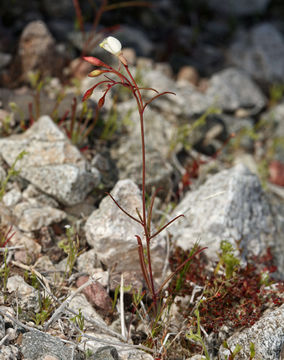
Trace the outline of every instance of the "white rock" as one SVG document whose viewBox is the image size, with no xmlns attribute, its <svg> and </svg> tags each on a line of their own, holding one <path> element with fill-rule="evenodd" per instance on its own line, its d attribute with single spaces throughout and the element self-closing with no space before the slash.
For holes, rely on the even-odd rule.
<svg viewBox="0 0 284 360">
<path fill-rule="evenodd" d="M 217 254 L 222 240 L 229 240 L 234 246 L 236 241 L 240 241 L 240 245 L 243 250 L 243 255 L 252 254 L 258 255 L 273 243 L 276 232 L 270 208 L 262 189 L 258 177 L 252 173 L 241 163 L 230 169 L 222 171 L 211 177 L 197 191 L 189 191 L 181 202 L 176 208 L 173 215 L 184 214 L 185 217 L 172 225 L 169 230 L 173 236 L 173 240 L 179 246 L 186 250 L 192 247 L 195 242 L 199 241 L 201 246 L 208 246 L 207 254 L 214 259 L 217 259 Z"/>
<path fill-rule="evenodd" d="M 99 179 L 98 175 L 92 174 L 87 171 L 87 163 L 77 148 L 71 144 L 65 135 L 48 116 L 41 116 L 35 124 L 24 133 L 19 135 L 14 135 L 7 138 L 0 139 L 0 153 L 8 164 L 12 165 L 19 153 L 25 150 L 27 153 L 22 160 L 17 163 L 16 169 L 20 171 L 20 175 L 29 181 L 44 192 L 52 196 L 65 205 L 73 205 L 84 200 L 88 193 L 99 183 Z"/>
<path fill-rule="evenodd" d="M 95 210 L 87 220 L 85 228 L 87 240 L 90 246 L 94 248 L 100 260 L 110 268 L 116 264 L 116 271 L 140 271 L 137 241 L 135 235 L 139 235 L 143 239 L 143 227 L 125 215 L 117 206 L 110 197 L 106 196 L 100 204 L 99 209 Z M 141 201 L 140 192 L 137 186 L 133 181 L 126 179 L 118 182 L 112 191 L 112 195 L 119 205 L 135 217 L 137 217 L 136 208 L 141 209 L 142 206 Z M 153 241 L 151 247 L 153 269 L 157 276 L 161 275 L 164 264 L 166 253 L 166 245 L 164 240 L 161 236 L 157 236 Z"/>
</svg>

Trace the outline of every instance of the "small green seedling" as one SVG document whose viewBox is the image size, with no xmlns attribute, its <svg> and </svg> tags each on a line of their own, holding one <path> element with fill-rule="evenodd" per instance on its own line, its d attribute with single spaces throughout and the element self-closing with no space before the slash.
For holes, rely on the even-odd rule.
<svg viewBox="0 0 284 360">
<path fill-rule="evenodd" d="M 67 262 L 66 264 L 65 277 L 68 273 L 68 276 L 70 276 L 73 270 L 73 269 L 78 257 L 83 251 L 79 251 L 80 244 L 78 234 L 76 234 L 74 227 L 69 226 L 71 225 L 66 225 L 66 232 L 67 238 L 59 242 L 58 246 L 67 254 Z"/>
<path fill-rule="evenodd" d="M 8 182 L 12 176 L 16 176 L 19 175 L 20 171 L 20 170 L 15 170 L 17 162 L 23 159 L 23 158 L 27 153 L 25 150 L 18 154 L 15 160 L 10 168 L 6 177 L 1 183 L 0 188 L 0 201 L 2 200 L 5 193 Z"/>
<path fill-rule="evenodd" d="M 225 340 L 223 343 L 223 347 L 228 350 L 229 350 L 230 354 L 227 358 L 227 360 L 234 360 L 236 356 L 242 349 L 241 345 L 237 344 L 234 349 L 233 352 L 228 345 L 228 344 Z"/>
<path fill-rule="evenodd" d="M 194 311 L 194 315 L 196 316 L 197 327 L 197 331 L 194 334 L 191 328 L 190 331 L 186 336 L 189 340 L 191 340 L 196 343 L 201 345 L 202 348 L 205 355 L 206 360 L 210 360 L 210 357 L 204 341 L 201 334 L 200 316 L 198 308 Z"/>
<path fill-rule="evenodd" d="M 84 331 L 85 321 L 84 317 L 82 313 L 81 308 L 79 308 L 78 314 L 74 316 L 71 320 L 80 330 L 82 332 Z M 81 340 L 81 336 L 79 336 L 77 340 L 78 340 L 79 343 Z"/>
<path fill-rule="evenodd" d="M 220 245 L 221 253 L 218 254 L 220 259 L 215 269 L 215 274 L 217 274 L 221 266 L 225 266 L 225 270 L 226 278 L 228 279 L 232 278 L 232 277 L 234 273 L 237 269 L 239 267 L 240 261 L 239 259 L 235 257 L 234 253 L 234 249 L 232 245 L 227 241 L 223 240 Z"/>
</svg>

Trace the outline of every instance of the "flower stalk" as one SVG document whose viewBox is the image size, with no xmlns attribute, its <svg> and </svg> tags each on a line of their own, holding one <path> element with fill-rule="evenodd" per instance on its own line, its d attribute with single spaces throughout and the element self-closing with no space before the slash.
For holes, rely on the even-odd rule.
<svg viewBox="0 0 284 360">
<path fill-rule="evenodd" d="M 137 208 L 138 217 L 131 215 L 118 204 L 111 194 L 108 194 L 114 202 L 128 217 L 137 222 L 143 227 L 144 237 L 145 237 L 146 249 L 144 248 L 142 240 L 137 234 L 138 251 L 141 268 L 142 273 L 153 301 L 156 313 L 158 309 L 158 298 L 161 290 L 161 286 L 158 292 L 155 288 L 152 265 L 150 244 L 152 239 L 183 215 L 177 216 L 157 231 L 152 233 L 151 228 L 151 224 L 152 212 L 155 198 L 157 194 L 158 190 L 155 191 L 151 199 L 149 208 L 146 210 L 146 157 L 145 142 L 144 119 L 144 112 L 147 106 L 154 100 L 165 94 L 174 94 L 173 92 L 167 91 L 160 93 L 151 88 L 139 88 L 129 69 L 127 61 L 123 55 L 121 49 L 121 44 L 118 40 L 110 36 L 103 41 L 100 46 L 115 56 L 126 70 L 127 76 L 96 58 L 92 57 L 84 57 L 85 60 L 92 64 L 101 68 L 93 71 L 88 75 L 92 77 L 104 74 L 106 79 L 101 81 L 92 87 L 84 93 L 83 101 L 90 97 L 95 89 L 100 85 L 105 84 L 106 88 L 103 95 L 98 102 L 98 109 L 103 106 L 105 97 L 109 90 L 116 85 L 120 85 L 130 89 L 136 101 L 140 120 L 141 145 L 142 163 L 142 215 Z M 149 90 L 153 91 L 157 94 L 145 103 L 140 90 Z M 110 79 L 105 73 L 111 73 L 117 76 L 117 80 Z M 176 272 L 163 283 L 163 288 Z M 184 266 L 195 255 L 194 253 L 191 258 L 184 262 Z M 143 251 L 146 250 L 146 259 Z"/>
</svg>

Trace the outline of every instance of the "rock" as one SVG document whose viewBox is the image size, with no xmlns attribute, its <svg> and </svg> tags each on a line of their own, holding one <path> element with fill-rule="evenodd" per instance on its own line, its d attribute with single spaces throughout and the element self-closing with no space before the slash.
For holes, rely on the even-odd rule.
<svg viewBox="0 0 284 360">
<path fill-rule="evenodd" d="M 39 295 L 37 290 L 33 287 L 27 284 L 22 277 L 18 275 L 14 275 L 9 277 L 7 283 L 7 289 L 9 293 L 13 293 L 13 297 L 17 299 L 17 303 L 22 309 L 26 311 L 30 311 L 33 313 L 38 311 L 38 299 Z"/>
<path fill-rule="evenodd" d="M 22 195 L 23 199 L 31 204 L 39 207 L 42 206 L 46 206 L 56 208 L 60 207 L 59 206 L 58 202 L 53 198 L 49 196 L 42 192 L 32 184 L 29 184 L 26 188 L 22 193 Z"/>
<path fill-rule="evenodd" d="M 194 67 L 188 66 L 183 66 L 179 71 L 177 75 L 177 82 L 188 82 L 195 86 L 197 86 L 199 79 L 199 75 L 197 71 Z"/>
<path fill-rule="evenodd" d="M 29 81 L 29 73 L 32 72 L 39 71 L 43 77 L 55 75 L 56 76 L 60 75 L 63 67 L 63 62 L 58 53 L 56 52 L 55 41 L 43 21 L 31 21 L 24 29 L 21 35 L 17 56 L 17 57 L 11 69 L 11 75 L 14 77 L 18 72 L 22 81 Z"/>
<path fill-rule="evenodd" d="M 22 340 L 21 351 L 24 357 L 30 360 L 38 360 L 42 358 L 47 355 L 52 356 L 59 360 L 68 360 L 74 355 L 73 359 L 76 360 L 82 359 L 77 350 L 68 345 L 64 343 L 59 339 L 48 334 L 43 333 L 38 331 L 31 331 L 23 334 Z"/>
<path fill-rule="evenodd" d="M 136 27 L 132 27 L 127 25 L 121 25 L 118 30 L 114 31 L 112 35 L 120 40 L 124 47 L 127 47 L 134 48 L 137 55 L 139 56 L 143 56 L 147 57 L 151 56 L 154 49 L 154 45 L 153 44 L 146 35 L 146 33 L 145 32 L 140 30 Z"/>
<path fill-rule="evenodd" d="M 83 291 L 82 291 L 85 295 L 90 303 L 106 312 L 111 312 L 112 308 L 112 304 L 111 299 L 108 294 L 104 287 L 97 281 L 86 287 Z M 78 278 L 76 282 L 76 286 L 79 287 L 89 280 L 89 276 L 82 276 Z"/>
<path fill-rule="evenodd" d="M 195 242 L 199 241 L 201 246 L 208 246 L 207 254 L 216 261 L 221 240 L 228 240 L 236 247 L 236 241 L 240 241 L 243 256 L 260 254 L 273 244 L 276 231 L 269 205 L 263 192 L 258 177 L 252 173 L 241 163 L 230 169 L 222 171 L 212 176 L 197 190 L 188 193 L 175 210 L 173 216 L 184 214 L 185 217 L 172 225 L 169 229 L 173 236 L 173 240 L 179 246 L 186 250 L 191 248 Z"/>
<path fill-rule="evenodd" d="M 20 354 L 19 350 L 17 346 L 13 345 L 5 346 L 7 345 L 2 345 L 0 349 L 0 360 L 7 360 L 7 359 L 11 360 L 15 360 L 19 359 Z"/>
<path fill-rule="evenodd" d="M 158 196 L 165 196 L 172 188 L 172 182 L 171 177 L 173 173 L 173 168 L 169 163 L 165 161 L 159 152 L 151 147 L 146 147 L 147 174 L 146 183 L 146 189 L 148 193 L 152 193 L 154 189 L 161 188 Z M 117 160 L 117 166 L 119 170 L 119 180 L 130 179 L 140 186 L 142 183 L 142 162 L 140 144 L 136 142 L 124 141 L 122 141 L 127 139 L 122 138 L 120 148 L 112 152 L 113 158 Z"/>
<path fill-rule="evenodd" d="M 284 164 L 278 161 L 274 160 L 269 165 L 269 176 L 270 174 L 269 181 L 272 183 L 283 187 L 284 185 Z"/>
<path fill-rule="evenodd" d="M 14 188 L 4 194 L 3 199 L 3 203 L 8 207 L 15 206 L 22 198 L 22 194 L 20 190 L 16 188 Z"/>
<path fill-rule="evenodd" d="M 174 81 L 157 70 L 142 71 L 143 75 L 143 80 L 147 86 L 155 88 L 159 92 L 169 91 L 173 92 L 177 95 L 164 95 L 155 100 L 150 106 L 158 108 L 165 113 L 170 113 L 176 116 L 185 116 L 190 117 L 204 113 L 210 107 L 219 108 L 224 111 L 230 113 L 242 108 L 247 110 L 248 115 L 258 113 L 266 104 L 266 98 L 258 87 L 244 71 L 232 67 L 215 73 L 210 79 L 207 88 L 204 93 L 198 90 L 191 83 L 180 82 L 174 83 Z"/>
<path fill-rule="evenodd" d="M 93 359 L 98 360 L 104 359 L 109 360 L 117 359 L 116 355 L 118 354 L 118 359 L 121 360 L 153 360 L 153 357 L 149 354 L 137 349 L 132 349 L 125 346 L 125 342 L 120 345 L 117 339 L 108 335 L 103 335 L 105 334 L 91 332 L 87 331 L 86 334 L 93 337 L 98 340 L 90 340 L 89 338 L 86 344 L 86 348 L 91 350 L 91 351 L 95 352 Z M 106 345 L 102 346 L 105 341 Z M 79 349 L 83 346 L 79 345 Z M 101 356 L 97 358 L 96 355 Z M 106 357 L 100 357 L 104 355 Z M 110 345 L 113 343 L 115 345 Z"/>
<path fill-rule="evenodd" d="M 102 326 L 107 327 L 106 323 L 104 321 L 101 316 L 97 313 L 93 307 L 88 301 L 85 295 L 83 294 L 77 294 L 71 301 L 69 305 L 69 308 L 78 313 L 80 309 L 81 311 L 83 316 L 90 319 L 96 320 L 102 324 Z M 87 319 L 85 320 L 87 323 Z"/>
<path fill-rule="evenodd" d="M 211 103 L 225 111 L 231 112 L 240 108 L 244 108 L 249 110 L 252 115 L 260 111 L 266 104 L 266 98 L 258 87 L 250 78 L 246 73 L 235 68 L 228 68 L 221 71 L 212 76 L 210 80 L 206 95 Z"/>
<path fill-rule="evenodd" d="M 257 359 L 278 360 L 283 342 L 284 320 L 284 304 L 282 306 L 270 312 L 265 315 L 251 327 L 236 333 L 230 337 L 227 341 L 229 348 L 233 351 L 236 345 L 240 345 L 241 349 L 235 357 L 236 360 L 249 359 L 250 355 L 250 344 L 253 343 L 255 348 L 255 354 L 254 358 Z M 225 360 L 230 353 L 222 345 L 219 351 L 220 360 Z"/>
<path fill-rule="evenodd" d="M 143 240 L 143 231 L 142 226 L 124 214 L 108 195 L 100 203 L 99 209 L 95 210 L 87 220 L 85 227 L 87 241 L 90 246 L 94 248 L 100 260 L 110 268 L 116 265 L 116 271 L 139 271 L 139 259 L 135 235 L 139 235 Z M 112 195 L 119 205 L 131 214 L 136 217 L 136 209 L 142 209 L 140 192 L 136 184 L 129 179 L 125 179 L 118 182 L 112 191 Z M 165 254 L 166 248 L 162 237 L 158 236 L 153 241 L 151 246 L 152 262 L 152 266 L 155 277 L 160 276 L 164 265 Z"/>
<path fill-rule="evenodd" d="M 42 116 L 34 125 L 23 134 L 11 136 L 0 140 L 0 152 L 5 161 L 11 166 L 20 152 L 27 151 L 27 153 L 22 160 L 18 162 L 16 168 L 21 170 L 20 175 L 45 193 L 52 196 L 64 205 L 73 205 L 83 201 L 87 195 L 99 182 L 99 175 L 90 174 L 87 170 L 87 163 L 77 148 L 71 144 L 65 135 L 48 116 Z"/>
<path fill-rule="evenodd" d="M 251 132 L 254 128 L 254 120 L 249 117 L 240 118 L 233 116 L 222 114 L 220 116 L 225 124 L 227 129 L 228 136 L 231 134 L 235 134 L 235 139 L 232 140 L 232 145 L 236 144 L 235 147 L 236 149 L 243 148 L 249 152 L 253 152 L 254 146 L 254 142 L 251 136 Z"/>
<path fill-rule="evenodd" d="M 94 249 L 89 250 L 79 255 L 77 259 L 77 267 L 79 272 L 86 273 L 90 275 L 92 275 L 95 268 L 99 268 L 100 267 L 100 263 L 97 258 L 97 255 Z"/>
<path fill-rule="evenodd" d="M 19 122 L 22 120 L 26 120 L 29 125 L 30 117 L 29 103 L 34 104 L 34 95 L 32 90 L 26 88 L 13 90 L 4 88 L 0 88 L 0 102 L 4 110 L 11 113 L 10 103 L 15 103 L 19 111 L 14 111 L 11 116 L 12 116 L 11 124 L 13 125 L 15 123 L 14 119 Z M 77 96 L 72 93 L 67 94 L 57 105 L 57 98 L 51 98 L 46 92 L 42 91 L 40 93 L 40 114 L 45 115 L 51 115 L 55 116 L 59 119 L 65 118 L 66 111 L 71 108 L 74 99 L 74 97 L 79 105 L 81 101 L 81 97 Z M 55 115 L 52 114 L 53 110 L 58 104 L 58 107 Z M 77 106 L 77 114 L 81 111 L 80 106 Z M 45 91 L 47 88 L 45 86 Z M 54 97 L 54 91 L 53 94 Z"/>
<path fill-rule="evenodd" d="M 63 211 L 47 206 L 40 206 L 36 204 L 31 204 L 27 202 L 23 202 L 16 205 L 14 209 L 14 214 L 18 219 L 18 227 L 21 231 L 28 232 L 39 230 L 44 226 L 47 226 L 53 223 L 58 223 L 65 219 L 67 215 Z"/>
<path fill-rule="evenodd" d="M 4 68 L 11 62 L 12 56 L 11 54 L 0 52 L 0 70 L 2 70 Z"/>
<path fill-rule="evenodd" d="M 282 60 L 284 55 L 284 39 L 281 33 L 270 23 L 263 23 L 253 27 L 250 31 L 244 30 L 240 32 L 236 40 L 231 47 L 229 53 L 229 61 L 233 64 L 243 69 L 254 78 L 260 81 L 267 83 L 284 82 L 284 65 Z"/>
<path fill-rule="evenodd" d="M 22 297 L 36 294 L 36 290 L 31 286 L 26 283 L 22 277 L 18 275 L 14 275 L 14 276 L 9 277 L 7 283 L 7 288 L 8 292 L 17 292 L 18 296 Z"/>
<path fill-rule="evenodd" d="M 222 1 L 214 0 L 207 1 L 207 5 L 214 11 L 229 15 L 238 16 L 243 16 L 254 15 L 264 13 L 270 1 L 271 0 L 251 0 L 249 3 L 245 0 L 236 1 L 232 0 Z"/>
<path fill-rule="evenodd" d="M 22 246 L 28 257 L 30 259 L 36 258 L 41 252 L 41 247 L 38 243 L 35 238 L 30 237 L 26 234 L 22 233 L 22 232 L 15 228 L 13 228 L 11 232 L 15 232 L 14 236 L 11 238 L 10 242 L 9 242 L 11 246 Z"/>
<path fill-rule="evenodd" d="M 1 340 L 5 335 L 5 323 L 4 319 L 2 315 L 0 315 L 0 334 Z"/>
<path fill-rule="evenodd" d="M 119 360 L 119 356 L 117 351 L 115 347 L 111 346 L 105 346 L 101 347 L 95 352 L 94 357 L 95 360 Z"/>
</svg>

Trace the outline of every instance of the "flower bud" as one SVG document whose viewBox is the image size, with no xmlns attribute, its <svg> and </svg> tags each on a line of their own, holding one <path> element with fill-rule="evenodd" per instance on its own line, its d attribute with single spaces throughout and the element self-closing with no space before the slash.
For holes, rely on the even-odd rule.
<svg viewBox="0 0 284 360">
<path fill-rule="evenodd" d="M 94 70 L 87 75 L 90 77 L 96 77 L 102 74 L 104 71 L 100 70 Z"/>
</svg>

